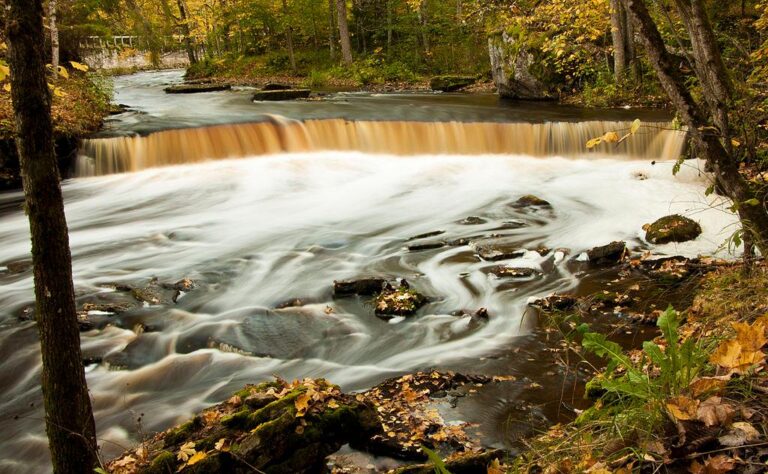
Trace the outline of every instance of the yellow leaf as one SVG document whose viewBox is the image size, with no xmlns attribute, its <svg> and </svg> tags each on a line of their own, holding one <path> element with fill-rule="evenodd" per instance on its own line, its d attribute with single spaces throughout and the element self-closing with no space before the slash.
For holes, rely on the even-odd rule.
<svg viewBox="0 0 768 474">
<path fill-rule="evenodd" d="M 10 70 L 8 66 L 4 64 L 0 64 L 0 81 L 4 81 L 9 74 L 10 74 Z"/>
<path fill-rule="evenodd" d="M 639 119 L 635 119 L 632 124 L 630 128 L 630 134 L 634 135 L 640 128 L 641 126 L 641 122 Z"/>
<path fill-rule="evenodd" d="M 220 438 L 215 445 L 215 449 L 219 451 L 229 451 L 228 442 L 229 441 L 225 438 Z"/>
<path fill-rule="evenodd" d="M 597 137 L 599 138 L 594 138 L 587 141 L 586 145 L 587 149 L 591 149 L 595 147 L 601 143 L 603 139 L 601 138 L 603 137 Z"/>
<path fill-rule="evenodd" d="M 207 456 L 206 452 L 202 451 L 196 453 L 188 460 L 187 465 L 191 466 L 207 458 Z"/>
<path fill-rule="evenodd" d="M 90 69 L 87 65 L 73 61 L 70 61 L 70 65 L 75 69 L 79 71 L 86 72 Z"/>
<path fill-rule="evenodd" d="M 666 404 L 667 409 L 674 418 L 681 421 L 695 419 L 699 403 L 698 400 L 694 400 L 685 396 L 679 396 L 669 400 Z"/>
<path fill-rule="evenodd" d="M 62 77 L 66 79 L 70 78 L 69 77 L 69 74 L 67 70 L 62 66 L 58 66 L 58 74 Z"/>
<path fill-rule="evenodd" d="M 309 407 L 309 403 L 312 398 L 312 394 L 308 391 L 301 394 L 296 398 L 295 403 L 295 407 L 297 411 L 296 413 L 296 417 L 303 417 L 306 413 Z"/>
<path fill-rule="evenodd" d="M 737 340 L 745 351 L 758 351 L 762 349 L 768 341 L 768 338 L 765 337 L 765 327 L 763 321 L 759 321 L 752 324 L 735 322 L 731 324 L 737 334 Z"/>
<path fill-rule="evenodd" d="M 496 459 L 495 459 L 488 465 L 487 470 L 487 474 L 503 474 L 505 473 L 498 458 Z"/>
<path fill-rule="evenodd" d="M 10 93 L 12 89 L 11 85 L 10 83 L 6 83 L 3 88 L 5 91 Z"/>
<path fill-rule="evenodd" d="M 181 461 L 187 461 L 188 459 L 196 454 L 195 445 L 197 444 L 194 442 L 188 442 L 181 446 L 177 455 L 177 459 Z"/>
<path fill-rule="evenodd" d="M 609 131 L 603 135 L 602 140 L 607 143 L 615 143 L 619 141 L 619 135 L 615 132 L 613 131 Z"/>
<path fill-rule="evenodd" d="M 335 409 L 339 407 L 339 404 L 334 400 L 330 400 L 328 403 L 328 407 L 332 409 Z"/>
<path fill-rule="evenodd" d="M 690 384 L 689 389 L 692 396 L 697 398 L 708 393 L 720 391 L 727 385 L 727 380 L 721 378 L 711 377 L 704 377 L 695 380 Z"/>
<path fill-rule="evenodd" d="M 731 139 L 731 142 L 732 146 L 737 147 L 739 147 L 741 145 L 740 141 L 739 141 L 735 139 Z"/>
<path fill-rule="evenodd" d="M 59 97 L 65 97 L 68 95 L 59 87 L 55 87 L 54 86 L 53 91 L 54 96 Z"/>
</svg>

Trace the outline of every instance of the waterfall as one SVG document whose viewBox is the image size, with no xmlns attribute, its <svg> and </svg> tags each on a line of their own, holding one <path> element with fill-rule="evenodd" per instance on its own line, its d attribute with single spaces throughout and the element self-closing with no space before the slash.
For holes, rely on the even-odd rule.
<svg viewBox="0 0 768 474">
<path fill-rule="evenodd" d="M 511 154 L 539 157 L 554 156 L 581 158 L 607 155 L 638 159 L 673 160 L 679 158 L 685 143 L 685 131 L 673 130 L 669 122 L 645 122 L 639 132 L 620 144 L 604 144 L 591 151 L 584 146 L 588 140 L 610 131 L 622 132 L 630 128 L 630 122 L 610 121 L 519 123 L 414 122 L 408 121 L 349 121 L 341 119 L 294 121 L 273 117 L 271 121 L 160 131 L 144 136 L 88 139 L 83 142 L 75 176 L 93 176 L 138 171 L 150 168 L 215 160 L 294 152 L 335 151 L 357 151 L 374 154 L 415 155 L 466 155 Z"/>
</svg>

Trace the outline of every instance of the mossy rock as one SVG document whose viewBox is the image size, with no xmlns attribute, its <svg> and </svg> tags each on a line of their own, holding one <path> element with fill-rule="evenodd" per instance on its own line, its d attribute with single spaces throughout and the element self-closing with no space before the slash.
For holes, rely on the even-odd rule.
<svg viewBox="0 0 768 474">
<path fill-rule="evenodd" d="M 476 82 L 476 78 L 471 76 L 448 75 L 439 76 L 433 77 L 430 82 L 430 87 L 432 90 L 446 92 L 452 92 L 460 90 L 473 84 Z"/>
<path fill-rule="evenodd" d="M 311 93 L 311 89 L 288 89 L 286 90 L 266 90 L 255 92 L 251 100 L 256 101 L 281 101 L 301 99 L 305 99 L 309 97 Z"/>
<path fill-rule="evenodd" d="M 665 216 L 646 227 L 646 240 L 651 243 L 656 244 L 663 244 L 673 242 L 684 242 L 696 239 L 702 232 L 701 226 L 696 222 L 686 217 L 675 214 L 676 215 Z"/>
<path fill-rule="evenodd" d="M 400 287 L 395 289 L 386 289 L 377 296 L 374 301 L 375 311 L 378 316 L 412 316 L 420 308 L 427 303 L 427 298 L 415 290 L 407 287 Z"/>
<path fill-rule="evenodd" d="M 532 207 L 545 208 L 549 209 L 552 207 L 551 203 L 535 195 L 530 194 L 523 196 L 513 203 L 511 204 L 513 208 L 519 209 Z"/>
</svg>

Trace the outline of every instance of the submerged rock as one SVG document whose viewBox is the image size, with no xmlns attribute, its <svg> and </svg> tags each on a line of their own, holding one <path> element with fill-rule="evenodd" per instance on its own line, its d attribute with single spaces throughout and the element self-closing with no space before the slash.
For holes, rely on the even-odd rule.
<svg viewBox="0 0 768 474">
<path fill-rule="evenodd" d="M 588 251 L 587 254 L 589 261 L 597 265 L 612 264 L 620 262 L 624 256 L 626 251 L 626 242 L 620 241 L 616 241 L 607 245 L 596 247 Z"/>
<path fill-rule="evenodd" d="M 185 84 L 183 85 L 179 85 L 166 87 L 164 91 L 169 94 L 176 94 L 199 93 L 222 91 L 231 89 L 231 85 L 225 84 Z"/>
<path fill-rule="evenodd" d="M 488 222 L 487 220 L 477 216 L 468 216 L 468 217 L 457 222 L 457 224 L 462 225 L 479 225 L 484 224 Z"/>
<path fill-rule="evenodd" d="M 428 232 L 411 237 L 406 240 L 410 241 L 424 239 L 426 238 L 433 237 L 444 234 L 446 232 L 443 230 L 438 230 L 434 231 Z"/>
<path fill-rule="evenodd" d="M 10 262 L 5 265 L 10 273 L 23 273 L 27 271 L 32 270 L 33 266 L 32 260 L 20 260 L 16 261 Z"/>
<path fill-rule="evenodd" d="M 701 226 L 696 222 L 686 217 L 677 214 L 666 216 L 647 226 L 645 239 L 649 242 L 655 244 L 663 244 L 671 242 L 684 242 L 696 239 L 702 232 Z"/>
<path fill-rule="evenodd" d="M 564 311 L 572 309 L 580 302 L 576 296 L 567 294 L 554 294 L 544 298 L 538 299 L 530 303 L 531 306 L 537 307 L 545 311 Z"/>
<path fill-rule="evenodd" d="M 374 301 L 375 313 L 379 316 L 389 317 L 394 316 L 411 316 L 428 301 L 426 297 L 415 290 L 410 288 L 404 280 L 399 288 L 387 288 L 377 295 Z"/>
<path fill-rule="evenodd" d="M 445 75 L 433 77 L 430 82 L 430 87 L 432 90 L 446 92 L 452 92 L 460 90 L 473 84 L 476 82 L 476 78 L 471 76 Z"/>
<path fill-rule="evenodd" d="M 256 101 L 280 101 L 302 99 L 308 98 L 311 93 L 311 89 L 289 89 L 285 90 L 266 90 L 255 92 L 251 100 Z"/>
<path fill-rule="evenodd" d="M 528 278 L 536 275 L 537 271 L 531 268 L 518 268 L 501 265 L 491 269 L 489 272 L 499 278 L 515 278 L 519 279 L 524 278 Z"/>
<path fill-rule="evenodd" d="M 427 242 L 425 243 L 408 245 L 407 248 L 410 251 L 418 251 L 431 250 L 441 248 L 445 246 L 445 242 Z"/>
<path fill-rule="evenodd" d="M 387 280 L 383 278 L 373 277 L 365 278 L 353 280 L 348 280 L 334 281 L 334 296 L 339 297 L 359 295 L 362 296 L 372 296 L 380 293 L 387 284 Z"/>
<path fill-rule="evenodd" d="M 519 241 L 512 239 L 499 238 L 495 239 L 489 239 L 473 243 L 474 249 L 477 255 L 482 259 L 488 261 L 497 261 L 518 258 L 524 256 L 527 250 L 519 248 Z"/>
</svg>

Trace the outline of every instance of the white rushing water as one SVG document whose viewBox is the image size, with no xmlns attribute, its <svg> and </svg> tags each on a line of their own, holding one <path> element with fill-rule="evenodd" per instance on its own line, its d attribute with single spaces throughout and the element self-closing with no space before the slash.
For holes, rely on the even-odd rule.
<svg viewBox="0 0 768 474">
<path fill-rule="evenodd" d="M 113 324 L 81 334 L 85 356 L 102 356 L 106 362 L 89 368 L 87 376 L 105 456 L 115 455 L 143 434 L 168 427 L 244 384 L 279 375 L 287 378 L 324 376 L 348 389 L 362 388 L 395 374 L 424 367 L 461 368 L 481 357 L 509 347 L 527 330 L 522 317 L 527 299 L 573 288 L 578 281 L 566 261 L 555 265 L 553 253 L 543 258 L 533 251 L 508 264 L 540 269 L 544 276 L 511 285 L 486 274 L 497 263 L 480 261 L 468 245 L 412 253 L 404 248 L 410 236 L 443 229 L 445 239 L 501 233 L 531 250 L 540 245 L 571 248 L 571 256 L 614 240 L 627 240 L 631 247 L 641 248 L 642 225 L 675 211 L 700 221 L 705 233 L 694 242 L 655 247 L 657 254 L 714 254 L 733 230 L 735 219 L 715 197 L 705 198 L 706 178 L 699 173 L 696 162 L 688 162 L 678 177 L 671 174 L 672 163 L 598 159 L 589 161 L 515 156 L 435 156 L 401 157 L 330 152 L 282 155 L 153 169 L 135 173 L 69 180 L 64 185 L 77 291 L 80 299 L 110 297 L 103 283 L 147 284 L 152 277 L 168 283 L 188 276 L 198 285 L 174 305 L 138 308 L 114 320 Z M 0 410 L 0 472 L 46 471 L 47 456 L 38 383 L 40 364 L 33 323 L 17 320 L 23 309 L 33 304 L 32 272 L 11 273 L 6 269 L 0 272 Z M 434 300 L 417 316 L 395 324 L 375 318 L 371 308 L 356 300 L 333 300 L 330 294 L 333 280 L 373 274 L 404 278 Z M 0 267 L 28 258 L 29 246 L 26 215 L 20 210 L 0 215 Z M 552 202 L 553 212 L 516 210 L 508 205 L 524 194 L 534 194 Z M 448 315 L 454 310 L 487 307 L 491 316 L 487 324 L 473 329 L 465 319 Z M 302 308 L 273 310 L 276 304 L 297 296 L 315 302 Z M 488 223 L 468 226 L 456 222 L 469 216 L 483 217 Z M 0 210 L 20 198 L 17 194 L 0 195 Z M 523 228 L 503 224 L 515 219 L 527 223 Z M 244 350 L 248 355 L 222 351 L 221 347 Z M 139 321 L 147 330 L 133 331 Z"/>
</svg>

